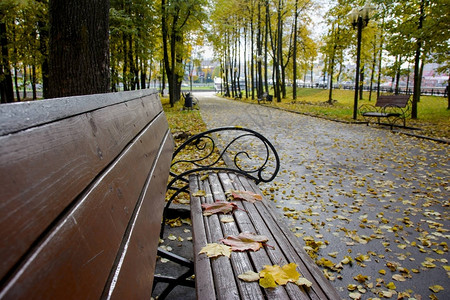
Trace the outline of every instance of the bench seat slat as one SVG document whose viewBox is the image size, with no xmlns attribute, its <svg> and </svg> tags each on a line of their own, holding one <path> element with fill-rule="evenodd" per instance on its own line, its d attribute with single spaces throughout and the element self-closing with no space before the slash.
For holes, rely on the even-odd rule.
<svg viewBox="0 0 450 300">
<path fill-rule="evenodd" d="M 191 205 L 191 216 L 193 233 L 194 249 L 194 258 L 195 274 L 202 274 L 202 276 L 196 276 L 196 293 L 198 299 L 206 299 L 212 295 L 216 295 L 215 289 L 213 283 L 213 277 L 209 259 L 206 255 L 199 255 L 200 250 L 208 243 L 205 229 L 205 223 L 206 219 L 202 215 L 201 203 L 199 197 L 194 197 L 191 195 L 197 193 L 200 189 L 198 176 L 192 176 L 190 181 Z"/>
<path fill-rule="evenodd" d="M 228 277 L 232 274 L 234 274 L 232 265 L 230 259 L 227 257 L 221 256 L 214 259 L 211 262 L 216 291 L 217 292 L 216 297 L 219 299 L 235 299 L 239 297 L 239 292 L 237 284 L 234 280 L 222 280 Z M 218 243 L 220 239 L 224 238 L 224 234 L 222 230 L 221 223 L 217 215 L 213 215 L 211 216 L 205 216 L 205 221 L 209 226 L 209 236 L 208 243 Z M 202 203 L 213 203 L 214 201 L 212 194 L 211 188 L 207 182 L 207 179 L 201 182 L 202 190 L 206 192 L 206 196 L 202 198 Z"/>
<path fill-rule="evenodd" d="M 171 155 L 173 151 L 173 141 L 169 131 L 167 131 L 158 155 L 150 173 L 141 195 L 140 200 L 135 210 L 135 216 L 128 226 L 130 233 L 125 236 L 118 256 L 116 259 L 116 265 L 110 275 L 110 279 L 105 289 L 105 294 L 110 294 L 110 299 L 150 299 L 152 290 L 151 292 L 152 281 L 149 281 L 149 274 L 154 274 L 156 261 L 152 255 L 158 247 L 159 241 L 158 235 L 148 233 L 156 233 L 160 230 L 161 222 L 161 215 L 165 203 L 164 190 L 160 189 L 167 183 L 168 173 L 171 161 Z M 152 142 L 156 141 L 157 136 L 153 137 Z M 115 284 L 111 286 L 111 279 Z"/>
<path fill-rule="evenodd" d="M 362 114 L 363 116 L 374 117 L 392 117 L 399 116 L 402 114 L 398 113 L 392 113 L 374 112 L 367 112 Z"/>
</svg>

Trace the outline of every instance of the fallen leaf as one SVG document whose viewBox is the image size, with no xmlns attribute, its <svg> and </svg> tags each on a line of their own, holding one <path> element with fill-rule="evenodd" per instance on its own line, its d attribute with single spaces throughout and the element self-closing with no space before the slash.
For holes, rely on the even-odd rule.
<svg viewBox="0 0 450 300">
<path fill-rule="evenodd" d="M 406 281 L 406 278 L 399 274 L 396 274 L 392 276 L 392 280 L 393 279 L 400 282 Z"/>
<path fill-rule="evenodd" d="M 229 223 L 234 222 L 234 218 L 231 216 L 224 216 L 219 220 L 223 223 Z"/>
<path fill-rule="evenodd" d="M 395 290 L 396 288 L 395 284 L 392 282 L 389 283 L 385 286 L 391 290 Z"/>
<path fill-rule="evenodd" d="M 361 299 L 362 296 L 363 295 L 357 292 L 351 292 L 353 293 L 349 293 L 349 297 L 352 299 L 359 300 L 357 299 Z"/>
<path fill-rule="evenodd" d="M 260 274 L 256 272 L 252 271 L 248 271 L 242 274 L 238 275 L 238 278 L 246 282 L 251 282 L 258 281 L 260 278 Z"/>
<path fill-rule="evenodd" d="M 192 194 L 192 196 L 197 197 L 202 197 L 206 195 L 206 192 L 202 190 L 198 190 L 198 191 Z"/>
<path fill-rule="evenodd" d="M 209 257 L 213 257 L 224 256 L 230 257 L 231 253 L 231 247 L 222 244 L 214 243 L 210 243 L 203 247 L 199 253 L 200 254 L 204 253 L 205 254 Z"/>
<path fill-rule="evenodd" d="M 236 204 L 232 202 L 217 201 L 213 203 L 206 203 L 201 205 L 203 209 L 203 216 L 207 216 L 218 213 L 223 213 L 225 214 L 231 212 L 236 209 L 237 209 L 237 205 Z"/>
<path fill-rule="evenodd" d="M 442 286 L 438 285 L 432 285 L 434 286 L 430 286 L 429 289 L 433 291 L 435 293 L 437 293 L 445 289 Z"/>
<path fill-rule="evenodd" d="M 261 277 L 259 281 L 259 285 L 264 288 L 273 288 L 277 287 L 277 285 L 274 278 L 271 274 L 266 274 L 265 277 Z"/>
<path fill-rule="evenodd" d="M 269 266 L 271 265 L 266 265 L 264 269 L 260 271 L 260 276 L 263 280 L 263 278 L 273 278 L 277 285 L 284 285 L 290 282 L 295 282 L 299 279 L 300 275 L 296 269 L 297 265 L 295 263 L 291 263 L 281 267 L 277 265 Z M 261 280 L 259 285 L 261 285 Z"/>
<path fill-rule="evenodd" d="M 232 190 L 231 193 L 232 193 L 232 197 L 236 200 L 242 200 L 247 201 L 253 203 L 256 201 L 260 201 L 262 200 L 262 196 L 258 194 L 252 193 L 254 192 L 248 191 Z"/>
<path fill-rule="evenodd" d="M 301 277 L 294 283 L 300 286 L 305 286 L 310 287 L 312 286 L 312 282 L 311 282 L 307 279 L 303 277 Z"/>
<path fill-rule="evenodd" d="M 262 235 L 255 235 L 251 233 L 247 232 L 243 232 L 236 236 L 229 236 L 224 239 L 219 240 L 230 247 L 234 251 L 243 251 L 250 250 L 257 251 L 262 247 L 262 243 L 267 242 L 268 238 Z"/>
<path fill-rule="evenodd" d="M 363 275 L 361 274 L 356 275 L 358 276 L 352 277 L 356 280 L 361 283 L 364 283 L 367 279 L 368 281 L 368 276 Z"/>
</svg>

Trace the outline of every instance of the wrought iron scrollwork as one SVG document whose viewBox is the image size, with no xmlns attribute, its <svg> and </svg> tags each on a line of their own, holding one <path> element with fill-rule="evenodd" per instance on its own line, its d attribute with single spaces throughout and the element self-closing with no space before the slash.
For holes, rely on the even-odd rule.
<svg viewBox="0 0 450 300">
<path fill-rule="evenodd" d="M 280 160 L 275 148 L 269 140 L 259 133 L 250 129 L 239 127 L 221 127 L 206 131 L 188 138 L 185 142 L 178 147 L 173 154 L 168 186 L 167 191 L 171 194 L 164 211 L 163 222 L 165 221 L 169 207 L 174 199 L 181 193 L 189 192 L 189 180 L 188 178 L 190 174 L 214 171 L 230 171 L 244 175 L 254 180 L 257 184 L 261 182 L 269 182 L 273 180 L 279 171 L 280 165 Z M 188 148 L 190 155 L 184 155 Z M 161 238 L 163 235 L 163 228 L 161 232 Z M 192 158 L 192 152 L 196 154 Z"/>
</svg>

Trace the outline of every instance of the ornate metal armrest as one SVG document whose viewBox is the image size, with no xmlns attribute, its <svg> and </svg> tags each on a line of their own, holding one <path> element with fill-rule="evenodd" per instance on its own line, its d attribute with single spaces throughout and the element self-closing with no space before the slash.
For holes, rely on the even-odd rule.
<svg viewBox="0 0 450 300">
<path fill-rule="evenodd" d="M 165 221 L 169 207 L 174 199 L 181 193 L 189 192 L 189 180 L 188 178 L 190 174 L 214 171 L 230 171 L 242 174 L 254 180 L 257 184 L 261 182 L 271 182 L 276 176 L 280 167 L 280 160 L 275 148 L 269 140 L 259 133 L 250 129 L 239 127 L 222 127 L 206 131 L 191 137 L 178 147 L 173 154 L 171 168 L 167 190 L 170 196 L 164 211 L 163 222 Z M 189 150 L 189 155 L 186 154 L 185 150 Z M 163 236 L 163 228 L 160 235 Z M 191 156 L 194 151 L 195 155 Z"/>
</svg>

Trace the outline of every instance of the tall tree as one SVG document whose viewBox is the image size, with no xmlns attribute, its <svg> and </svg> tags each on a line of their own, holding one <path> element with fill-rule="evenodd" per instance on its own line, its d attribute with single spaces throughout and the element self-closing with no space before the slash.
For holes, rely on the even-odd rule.
<svg viewBox="0 0 450 300">
<path fill-rule="evenodd" d="M 9 43 L 7 31 L 7 16 L 17 5 L 12 1 L 8 1 L 8 0 L 0 3 L 0 45 L 1 49 L 0 70 L 0 87 L 1 103 L 14 102 L 14 96 L 12 76 L 10 66 L 9 47 Z"/>
<path fill-rule="evenodd" d="M 186 35 L 190 32 L 202 27 L 201 23 L 205 18 L 204 9 L 207 3 L 203 0 L 161 0 L 161 14 L 164 64 L 166 73 L 168 78 L 170 102 L 172 106 L 180 99 L 181 91 L 181 83 L 183 76 L 183 60 L 189 57 L 189 53 L 186 51 L 184 43 L 187 39 Z"/>
<path fill-rule="evenodd" d="M 109 0 L 99 0 L 95 1 L 85 0 L 70 0 L 64 1 L 50 0 L 49 4 L 50 26 L 49 57 L 49 97 L 59 97 L 108 92 L 110 80 L 109 63 L 109 10 L 110 4 Z"/>
</svg>

